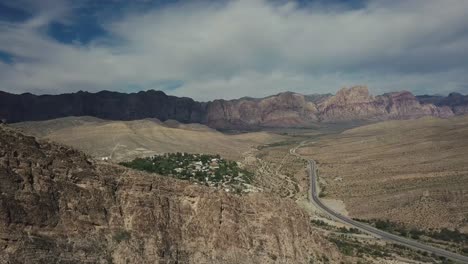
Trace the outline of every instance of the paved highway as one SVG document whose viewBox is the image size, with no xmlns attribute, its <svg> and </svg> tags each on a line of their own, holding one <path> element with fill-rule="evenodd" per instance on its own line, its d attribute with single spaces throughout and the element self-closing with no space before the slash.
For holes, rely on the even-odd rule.
<svg viewBox="0 0 468 264">
<path fill-rule="evenodd" d="M 317 188 L 317 166 L 315 160 L 308 160 L 309 164 L 310 189 L 309 196 L 309 200 L 318 208 L 334 219 L 357 228 L 366 233 L 390 242 L 402 245 L 416 250 L 425 251 L 432 254 L 445 257 L 454 261 L 464 263 L 468 263 L 468 257 L 445 250 L 424 244 L 417 241 L 406 238 L 389 233 L 360 222 L 353 220 L 334 211 L 322 203 L 318 196 L 319 194 Z M 295 150 L 303 144 L 302 142 L 298 147 L 291 149 L 290 153 L 299 157 Z"/>
</svg>

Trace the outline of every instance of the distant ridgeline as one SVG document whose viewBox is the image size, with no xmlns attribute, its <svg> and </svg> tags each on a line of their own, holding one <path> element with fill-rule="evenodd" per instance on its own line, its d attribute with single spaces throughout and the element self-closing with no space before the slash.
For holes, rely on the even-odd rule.
<svg viewBox="0 0 468 264">
<path fill-rule="evenodd" d="M 228 192 L 250 192 L 256 190 L 251 184 L 253 178 L 253 174 L 247 170 L 240 167 L 238 162 L 226 160 L 217 155 L 179 153 L 170 153 L 151 157 L 134 159 L 133 161 L 120 163 L 121 165 L 135 169 L 173 177 L 180 179 L 187 180 L 200 184 L 221 189 Z"/>
<path fill-rule="evenodd" d="M 291 92 L 286 92 L 258 99 L 245 97 L 233 100 L 216 100 L 208 102 L 197 102 L 190 98 L 182 97 L 168 96 L 164 92 L 152 90 L 126 94 L 117 92 L 103 91 L 97 93 L 81 92 L 66 94 L 37 96 L 29 93 L 17 95 L 0 91 L 0 118 L 10 123 L 29 121 L 45 120 L 70 116 L 91 116 L 111 120 L 133 120 L 149 118 L 156 118 L 164 121 L 171 119 L 184 123 L 201 123 L 217 129 L 259 129 L 263 127 L 305 127 L 321 122 L 328 122 L 373 121 L 395 119 L 409 119 L 425 116 L 448 117 L 468 113 L 468 96 L 454 93 L 446 97 L 442 96 L 416 96 L 406 91 L 388 93 L 376 96 L 371 95 L 366 87 L 358 86 L 339 90 L 335 95 L 325 94 L 304 95 Z"/>
<path fill-rule="evenodd" d="M 107 91 L 103 91 L 96 93 L 83 92 L 55 95 L 42 95 L 38 96 L 28 93 L 19 95 L 6 93 L 0 91 L 0 119 L 4 119 L 10 123 L 25 121 L 32 121 L 53 119 L 62 117 L 73 116 L 91 116 L 104 119 L 115 120 L 134 120 L 148 118 L 157 118 L 162 120 L 173 119 L 182 122 L 187 122 L 200 123 L 204 115 L 204 104 L 195 101 L 189 98 L 181 98 L 167 95 L 163 92 L 159 91 L 150 90 L 145 92 L 131 93 L 130 94 Z"/>
</svg>

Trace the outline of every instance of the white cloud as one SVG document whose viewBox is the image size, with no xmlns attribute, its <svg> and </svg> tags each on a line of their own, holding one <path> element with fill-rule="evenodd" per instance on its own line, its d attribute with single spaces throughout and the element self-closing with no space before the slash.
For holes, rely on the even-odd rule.
<svg viewBox="0 0 468 264">
<path fill-rule="evenodd" d="M 36 18 L 44 17 L 43 13 L 23 24 L 0 23 L 0 49 L 19 56 L 13 65 L 0 64 L 3 89 L 15 92 L 49 92 L 53 93 L 80 90 L 120 89 L 136 86 L 146 89 L 157 89 L 168 80 L 180 81 L 183 85 L 170 93 L 206 100 L 216 98 L 233 98 L 245 96 L 263 96 L 287 90 L 309 93 L 333 92 L 341 87 L 356 84 L 367 84 L 376 92 L 405 89 L 421 93 L 445 93 L 451 91 L 467 92 L 468 50 L 468 2 L 463 0 L 372 1 L 363 9 L 328 9 L 320 5 L 301 10 L 291 2 L 277 6 L 258 0 L 242 0 L 220 4 L 196 3 L 171 6 L 167 8 L 139 13 L 129 12 L 122 19 L 106 22 L 103 26 L 114 39 L 98 39 L 88 44 L 65 45 L 57 42 L 35 27 L 30 26 Z M 54 14 L 68 13 L 62 10 Z"/>
</svg>

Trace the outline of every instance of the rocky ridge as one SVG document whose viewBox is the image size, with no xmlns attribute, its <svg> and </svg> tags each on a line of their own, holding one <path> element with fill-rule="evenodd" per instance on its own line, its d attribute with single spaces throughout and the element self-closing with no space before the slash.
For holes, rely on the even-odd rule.
<svg viewBox="0 0 468 264">
<path fill-rule="evenodd" d="M 463 95 L 459 93 L 450 93 L 447 97 L 441 96 L 429 96 L 431 95 L 418 96 L 418 100 L 423 103 L 428 104 L 432 104 L 439 107 L 443 106 L 447 106 L 451 108 L 454 114 L 459 115 L 468 114 L 468 95 Z"/>
<path fill-rule="evenodd" d="M 242 196 L 237 196 L 166 177 L 134 171 L 115 165 L 97 162 L 80 152 L 64 146 L 38 141 L 32 137 L 26 136 L 4 126 L 0 126 L 0 263 L 307 263 L 324 255 L 334 262 L 339 262 L 341 258 L 336 248 L 320 235 L 311 227 L 308 215 L 291 200 L 260 193 Z"/>
<path fill-rule="evenodd" d="M 205 122 L 209 125 L 216 128 L 257 127 L 277 127 L 306 126 L 320 122 L 344 122 L 365 120 L 372 121 L 395 119 L 410 119 L 424 116 L 449 117 L 455 115 L 450 107 L 444 105 L 438 106 L 429 103 L 425 104 L 420 103 L 414 95 L 407 91 L 391 93 L 378 96 L 371 95 L 367 87 L 363 86 L 340 89 L 334 96 L 325 96 L 315 100 L 311 100 L 306 96 L 300 94 L 288 92 L 257 100 L 234 100 L 230 101 L 216 100 L 207 105 L 208 113 Z"/>
<path fill-rule="evenodd" d="M 0 92 L 0 117 L 10 123 L 34 120 L 44 120 L 68 116 L 92 116 L 105 119 L 116 120 L 131 120 L 147 118 L 157 118 L 162 121 L 172 119 L 184 123 L 201 123 L 217 129 L 253 129 L 265 127 L 301 127 L 313 125 L 322 122 L 374 121 L 396 119 L 410 119 L 424 116 L 447 117 L 468 113 L 468 97 L 458 94 L 452 94 L 447 97 L 417 97 L 406 91 L 390 93 L 376 96 L 371 95 L 367 87 L 363 86 L 358 86 L 350 88 L 343 88 L 334 95 L 304 95 L 290 92 L 286 92 L 260 99 L 244 98 L 233 100 L 216 100 L 209 102 L 197 102 L 189 98 L 180 98 L 167 95 L 159 91 L 150 91 L 128 94 L 104 91 L 95 94 L 84 92 L 70 94 L 37 96 L 30 94 L 16 95 Z"/>
</svg>

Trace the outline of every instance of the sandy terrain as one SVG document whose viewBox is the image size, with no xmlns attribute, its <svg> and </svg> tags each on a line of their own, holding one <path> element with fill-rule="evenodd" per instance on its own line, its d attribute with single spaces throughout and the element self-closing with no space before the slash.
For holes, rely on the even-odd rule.
<svg viewBox="0 0 468 264">
<path fill-rule="evenodd" d="M 230 159 L 240 159 L 243 153 L 247 151 L 253 146 L 270 143 L 282 140 L 282 136 L 264 132 L 248 133 L 233 135 L 227 135 L 199 124 L 181 124 L 176 121 L 167 121 L 163 123 L 158 120 L 150 119 L 131 121 L 109 121 L 88 117 L 70 117 L 60 119 L 37 122 L 29 122 L 14 124 L 14 126 L 29 134 L 78 148 L 98 158 L 109 157 L 116 161 L 132 159 L 138 157 L 168 152 L 183 152 L 219 154 Z"/>
<path fill-rule="evenodd" d="M 297 150 L 302 155 L 315 159 L 319 166 L 319 176 L 325 184 L 327 198 L 343 200 L 346 205 L 346 209 L 352 217 L 365 218 L 384 218 L 418 227 L 433 228 L 449 227 L 468 231 L 468 116 L 449 119 L 425 118 L 408 121 L 389 121 L 348 130 L 342 133 L 322 138 L 314 143 Z"/>
<path fill-rule="evenodd" d="M 346 209 L 346 206 L 343 201 L 335 199 L 331 199 L 323 198 L 322 201 L 327 207 L 331 208 L 335 211 L 338 212 L 343 215 L 348 216 L 349 216 L 349 214 Z"/>
</svg>

